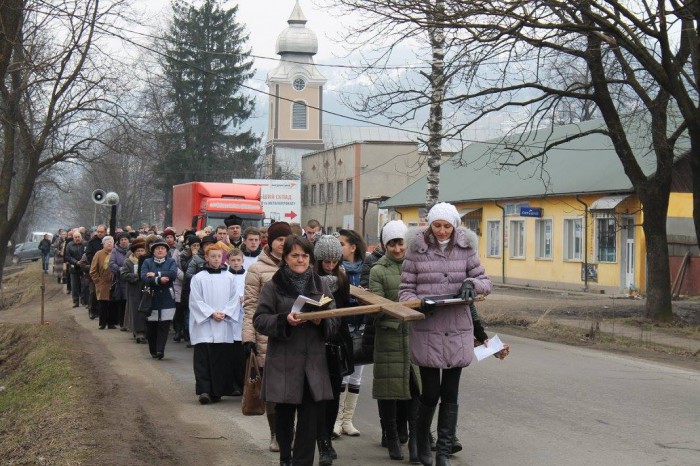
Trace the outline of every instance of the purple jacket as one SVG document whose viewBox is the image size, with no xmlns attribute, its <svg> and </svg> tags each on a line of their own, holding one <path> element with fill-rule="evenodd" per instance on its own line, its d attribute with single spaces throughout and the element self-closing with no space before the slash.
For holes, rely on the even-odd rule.
<svg viewBox="0 0 700 466">
<path fill-rule="evenodd" d="M 451 250 L 442 252 L 436 244 L 427 244 L 423 236 L 424 230 L 410 230 L 407 235 L 408 246 L 402 269 L 401 283 L 399 291 L 399 301 L 419 299 L 429 296 L 454 295 L 458 293 L 465 278 L 473 282 L 476 292 L 480 294 L 489 294 L 492 288 L 492 284 L 478 258 L 477 245 L 477 235 L 472 231 L 460 226 L 455 233 L 455 242 Z M 412 362 L 420 366 L 447 369 L 445 368 L 465 367 L 471 363 L 474 353 L 473 323 L 469 309 L 465 303 L 459 305 L 439 307 L 423 320 L 413 321 L 411 326 L 410 345 Z"/>
</svg>

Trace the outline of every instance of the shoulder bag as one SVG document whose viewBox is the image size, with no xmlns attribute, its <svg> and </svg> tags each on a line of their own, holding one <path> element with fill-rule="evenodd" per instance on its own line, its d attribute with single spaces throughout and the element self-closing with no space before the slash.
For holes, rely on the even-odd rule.
<svg viewBox="0 0 700 466">
<path fill-rule="evenodd" d="M 258 364 L 254 352 L 251 350 L 245 369 L 244 385 L 241 404 L 242 414 L 247 416 L 262 415 L 265 413 L 265 403 L 262 398 L 262 381 Z"/>
</svg>

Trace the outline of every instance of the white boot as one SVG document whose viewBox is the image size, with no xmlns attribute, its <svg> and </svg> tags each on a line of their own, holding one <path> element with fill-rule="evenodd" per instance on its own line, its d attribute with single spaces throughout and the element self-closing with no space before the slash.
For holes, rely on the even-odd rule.
<svg viewBox="0 0 700 466">
<path fill-rule="evenodd" d="M 347 391 L 345 390 L 340 393 L 339 398 L 339 405 L 338 412 L 334 426 L 332 438 L 336 439 L 340 437 L 342 432 L 342 424 L 344 411 L 344 407 L 346 396 Z"/>
<path fill-rule="evenodd" d="M 343 416 L 342 423 L 342 433 L 349 436 L 359 436 L 360 432 L 352 425 L 352 420 L 359 395 L 358 393 L 353 393 L 348 391 L 345 399 Z"/>
</svg>

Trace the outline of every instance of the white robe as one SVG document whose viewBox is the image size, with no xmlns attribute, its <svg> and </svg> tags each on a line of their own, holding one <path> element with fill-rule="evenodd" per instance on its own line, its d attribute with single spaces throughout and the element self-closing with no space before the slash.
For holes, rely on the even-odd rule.
<svg viewBox="0 0 700 466">
<path fill-rule="evenodd" d="M 201 343 L 233 343 L 236 338 L 236 325 L 242 326 L 242 309 L 240 303 L 240 292 L 237 281 L 233 275 L 225 270 L 218 273 L 211 273 L 206 269 L 192 277 L 189 302 L 190 312 L 190 340 L 193 345 Z M 223 312 L 227 316 L 221 321 L 217 321 L 210 316 L 216 311 Z M 240 329 L 238 332 L 240 340 Z"/>
</svg>

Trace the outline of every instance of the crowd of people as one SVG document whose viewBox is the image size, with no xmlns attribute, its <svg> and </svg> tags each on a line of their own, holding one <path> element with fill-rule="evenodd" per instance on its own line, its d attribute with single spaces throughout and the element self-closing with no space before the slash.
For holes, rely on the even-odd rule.
<svg viewBox="0 0 700 466">
<path fill-rule="evenodd" d="M 270 440 L 269 451 L 279 452 L 280 465 L 312 465 L 318 448 L 320 466 L 331 465 L 338 456 L 332 440 L 361 433 L 352 423 L 365 366 L 354 362 L 353 342 L 359 334 L 369 347 L 374 361 L 372 397 L 376 399 L 382 434 L 380 441 L 391 460 L 404 460 L 402 445 L 407 444 L 409 461 L 414 464 L 449 466 L 451 455 L 463 449 L 456 433 L 461 370 L 472 362 L 474 345 L 489 343 L 473 302 L 476 297 L 491 292 L 491 283 L 477 255 L 476 234 L 460 225 L 460 217 L 454 205 L 439 202 L 428 213 L 428 228 L 408 230 L 401 220 L 390 221 L 382 228 L 379 245 L 370 253 L 361 235 L 347 228 L 326 236 L 319 221 L 311 220 L 303 227 L 278 221 L 265 228 L 244 227 L 244 220 L 231 215 L 223 225 L 197 231 L 178 232 L 142 225 L 138 232 L 128 226 L 110 233 L 104 224 L 90 232 L 83 228 L 60 230 L 54 239 L 54 272 L 59 283 L 65 283 L 75 308 L 86 306 L 90 319 L 97 319 L 99 329 L 117 329 L 130 333 L 135 342 L 147 344 L 152 359 L 164 359 L 169 336 L 193 349 L 195 392 L 201 405 L 219 402 L 223 396 L 241 396 L 244 385 L 245 362 L 252 354 L 260 367 Z M 425 319 L 409 323 L 380 313 L 339 318 L 302 319 L 301 314 L 319 309 L 345 308 L 359 305 L 350 292 L 350 285 L 360 286 L 392 301 L 420 300 Z M 300 294 L 314 300 L 334 298 L 321 307 L 310 305 L 292 309 Z M 436 308 L 429 297 L 448 295 L 461 298 L 459 303 Z M 433 437 L 430 426 L 437 410 L 437 439 Z M 508 349 L 495 356 L 504 358 Z"/>
</svg>

